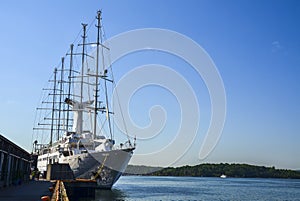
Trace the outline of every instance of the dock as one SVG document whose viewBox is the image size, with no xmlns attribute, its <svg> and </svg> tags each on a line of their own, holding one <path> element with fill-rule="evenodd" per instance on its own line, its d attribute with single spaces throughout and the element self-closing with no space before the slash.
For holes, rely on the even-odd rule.
<svg viewBox="0 0 300 201">
<path fill-rule="evenodd" d="M 39 179 L 39 175 L 32 176 L 30 181 L 31 167 L 34 162 L 34 156 L 3 136 L 4 135 L 0 135 L 0 201 L 38 201 L 42 200 L 53 201 L 62 201 L 77 200 L 81 198 L 94 198 L 95 194 L 95 189 L 97 189 L 97 184 L 95 180 L 79 179 L 75 179 L 69 164 L 48 164 L 46 179 Z"/>
<path fill-rule="evenodd" d="M 0 190 L 0 201 L 41 201 L 41 198 L 49 196 L 49 201 L 68 201 L 77 200 L 81 198 L 94 198 L 95 196 L 96 182 L 89 180 L 70 180 L 64 181 L 60 180 L 52 181 L 40 180 L 38 181 L 30 181 L 23 184 L 2 188 Z M 51 192 L 50 189 L 54 189 Z"/>
<path fill-rule="evenodd" d="M 44 196 L 50 196 L 50 198 L 52 194 L 49 190 L 49 187 L 52 187 L 52 183 L 48 181 L 30 181 L 20 185 L 16 185 L 8 187 L 2 188 L 0 190 L 0 201 L 41 201 L 41 197 Z"/>
</svg>

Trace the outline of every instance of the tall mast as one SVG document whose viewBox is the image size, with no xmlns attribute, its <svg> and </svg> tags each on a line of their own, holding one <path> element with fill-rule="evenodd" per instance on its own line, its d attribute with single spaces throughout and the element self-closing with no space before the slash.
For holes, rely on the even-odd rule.
<svg viewBox="0 0 300 201">
<path fill-rule="evenodd" d="M 95 100 L 94 117 L 94 130 L 93 128 L 94 139 L 96 138 L 97 124 L 98 105 L 98 89 L 99 81 L 98 77 L 99 73 L 99 54 L 100 38 L 101 20 L 101 11 L 98 11 L 97 14 L 97 26 L 96 24 L 97 30 L 97 41 L 96 46 L 97 50 L 96 55 L 96 79 L 95 96 Z"/>
<path fill-rule="evenodd" d="M 82 53 L 82 62 L 81 77 L 81 84 L 80 99 L 80 103 L 84 102 L 83 101 L 83 90 L 84 74 L 84 70 L 85 54 L 85 46 L 86 34 L 86 30 L 87 24 L 83 24 L 82 22 L 83 30 L 83 35 L 82 37 L 83 41 L 82 48 L 83 46 Z"/>
<path fill-rule="evenodd" d="M 72 76 L 73 60 L 73 49 L 74 45 L 72 43 L 70 46 L 70 62 L 68 80 L 68 97 L 70 100 L 71 92 L 71 86 Z M 66 126 L 66 132 L 68 132 L 69 126 L 69 122 L 70 106 L 71 105 L 67 104 L 68 105 L 67 107 L 67 111 Z"/>
<path fill-rule="evenodd" d="M 53 94 L 52 109 L 51 127 L 50 130 L 50 146 L 52 146 L 53 139 L 54 121 L 55 106 L 56 92 L 56 82 L 57 68 L 55 68 L 54 71 L 54 81 Z"/>
<path fill-rule="evenodd" d="M 63 82 L 64 66 L 64 57 L 62 57 L 61 62 L 62 62 L 60 79 L 60 85 L 59 98 L 59 102 L 58 117 L 58 122 L 57 126 L 58 124 L 57 131 L 57 139 L 56 139 L 58 142 L 60 135 L 59 137 L 60 133 L 61 119 L 61 112 L 62 100 L 63 88 L 63 84 L 64 80 Z"/>
<path fill-rule="evenodd" d="M 98 109 L 98 95 L 99 91 L 98 87 L 99 83 L 99 77 L 104 79 L 105 93 L 106 104 L 106 108 L 105 110 L 108 121 L 109 130 L 111 139 L 112 139 L 112 131 L 110 118 L 110 114 L 108 100 L 107 89 L 107 85 L 106 81 L 107 81 L 106 75 L 107 71 L 105 68 L 104 57 L 103 47 L 105 47 L 102 43 L 102 35 L 101 16 L 101 11 L 98 11 L 97 14 L 97 22 L 98 22 L 96 26 L 97 28 L 97 41 L 96 46 L 97 44 L 96 59 L 96 78 L 95 97 L 95 105 L 94 114 L 95 112 L 94 119 L 94 139 L 96 136 L 97 119 Z M 99 75 L 99 46 L 101 46 L 102 65 L 103 69 L 103 74 L 101 75 Z"/>
</svg>

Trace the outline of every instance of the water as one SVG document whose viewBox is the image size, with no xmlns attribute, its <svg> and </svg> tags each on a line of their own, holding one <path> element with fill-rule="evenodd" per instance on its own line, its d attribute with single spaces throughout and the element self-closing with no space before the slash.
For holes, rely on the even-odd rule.
<svg viewBox="0 0 300 201">
<path fill-rule="evenodd" d="M 122 176 L 110 192 L 110 190 L 97 190 L 96 197 L 93 201 L 124 200 L 129 201 L 134 200 L 157 201 L 161 200 L 180 201 L 191 200 L 189 201 L 207 200 L 222 201 L 233 200 L 238 201 L 243 200 L 272 201 L 276 200 L 285 201 L 300 201 L 300 180 L 284 179 L 255 179 L 233 178 L 228 178 L 224 179 L 220 178 L 183 177 L 156 177 L 134 176 Z"/>
</svg>

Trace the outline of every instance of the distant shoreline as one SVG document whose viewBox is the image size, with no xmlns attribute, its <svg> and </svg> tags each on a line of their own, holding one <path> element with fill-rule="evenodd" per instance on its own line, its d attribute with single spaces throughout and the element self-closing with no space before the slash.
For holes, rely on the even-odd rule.
<svg viewBox="0 0 300 201">
<path fill-rule="evenodd" d="M 227 164 L 229 163 L 212 164 L 206 163 L 193 166 L 187 166 L 189 165 L 178 167 L 170 167 L 166 168 L 158 167 L 144 166 L 128 165 L 124 175 L 132 175 L 155 176 L 174 176 L 207 177 L 219 177 L 223 175 L 222 177 L 239 178 L 277 178 L 296 179 L 300 179 L 300 171 L 284 169 L 276 169 L 274 166 L 272 167 L 259 166 L 246 164 Z"/>
</svg>

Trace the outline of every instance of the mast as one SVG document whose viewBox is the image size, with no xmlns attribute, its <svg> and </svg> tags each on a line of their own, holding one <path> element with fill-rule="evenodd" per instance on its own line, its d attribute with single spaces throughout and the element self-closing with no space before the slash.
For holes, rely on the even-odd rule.
<svg viewBox="0 0 300 201">
<path fill-rule="evenodd" d="M 64 57 L 62 57 L 61 62 L 62 62 L 61 66 L 62 64 L 60 79 L 60 87 L 59 91 L 60 89 L 59 96 L 59 106 L 58 113 L 57 134 L 57 138 L 56 140 L 58 141 L 60 136 L 58 135 L 60 135 L 61 119 L 61 110 L 62 102 L 63 86 L 63 81 L 64 65 Z"/>
<path fill-rule="evenodd" d="M 108 124 L 111 140 L 112 138 L 112 131 L 110 117 L 109 105 L 108 100 L 107 89 L 107 85 L 106 81 L 107 81 L 106 75 L 107 71 L 105 68 L 104 57 L 103 47 L 105 47 L 102 43 L 102 34 L 101 17 L 101 13 L 100 9 L 97 13 L 97 22 L 98 22 L 96 26 L 97 28 L 97 39 L 96 46 L 97 44 L 96 59 L 96 79 L 95 98 L 95 103 L 94 114 L 95 112 L 94 119 L 94 139 L 96 136 L 97 119 L 98 109 L 99 111 L 98 104 L 98 98 L 99 88 L 98 90 L 99 84 L 99 77 L 103 79 L 104 79 L 105 94 L 106 104 L 106 109 L 105 109 L 107 120 L 108 118 Z M 99 75 L 99 46 L 101 46 L 102 65 L 103 69 L 103 74 L 101 75 Z"/>
<path fill-rule="evenodd" d="M 55 106 L 56 92 L 56 82 L 57 68 L 55 68 L 54 71 L 54 81 L 53 94 L 52 109 L 51 127 L 50 130 L 50 146 L 52 146 L 53 139 L 54 121 Z"/>
<path fill-rule="evenodd" d="M 73 49 L 74 45 L 72 43 L 70 46 L 70 62 L 68 80 L 68 97 L 70 100 L 71 92 L 71 86 L 72 76 L 73 60 Z M 66 125 L 66 130 L 68 133 L 69 125 L 69 120 L 70 106 L 68 103 L 67 106 L 68 104 L 67 109 Z"/>
<path fill-rule="evenodd" d="M 84 102 L 83 101 L 83 85 L 84 79 L 83 81 L 84 77 L 84 70 L 85 54 L 85 41 L 87 36 L 86 35 L 86 30 L 87 24 L 82 23 L 83 29 L 83 34 L 82 38 L 83 40 L 82 48 L 83 46 L 82 51 L 82 62 L 81 77 L 81 84 L 80 99 L 80 103 Z"/>
<path fill-rule="evenodd" d="M 96 77 L 95 96 L 95 100 L 94 117 L 94 126 L 93 133 L 94 139 L 96 138 L 97 124 L 98 105 L 98 88 L 99 82 L 98 78 L 99 72 L 99 54 L 100 38 L 101 20 L 101 11 L 98 11 L 97 14 L 97 26 L 96 24 L 97 30 L 97 41 L 96 46 L 97 50 L 96 55 Z"/>
</svg>

